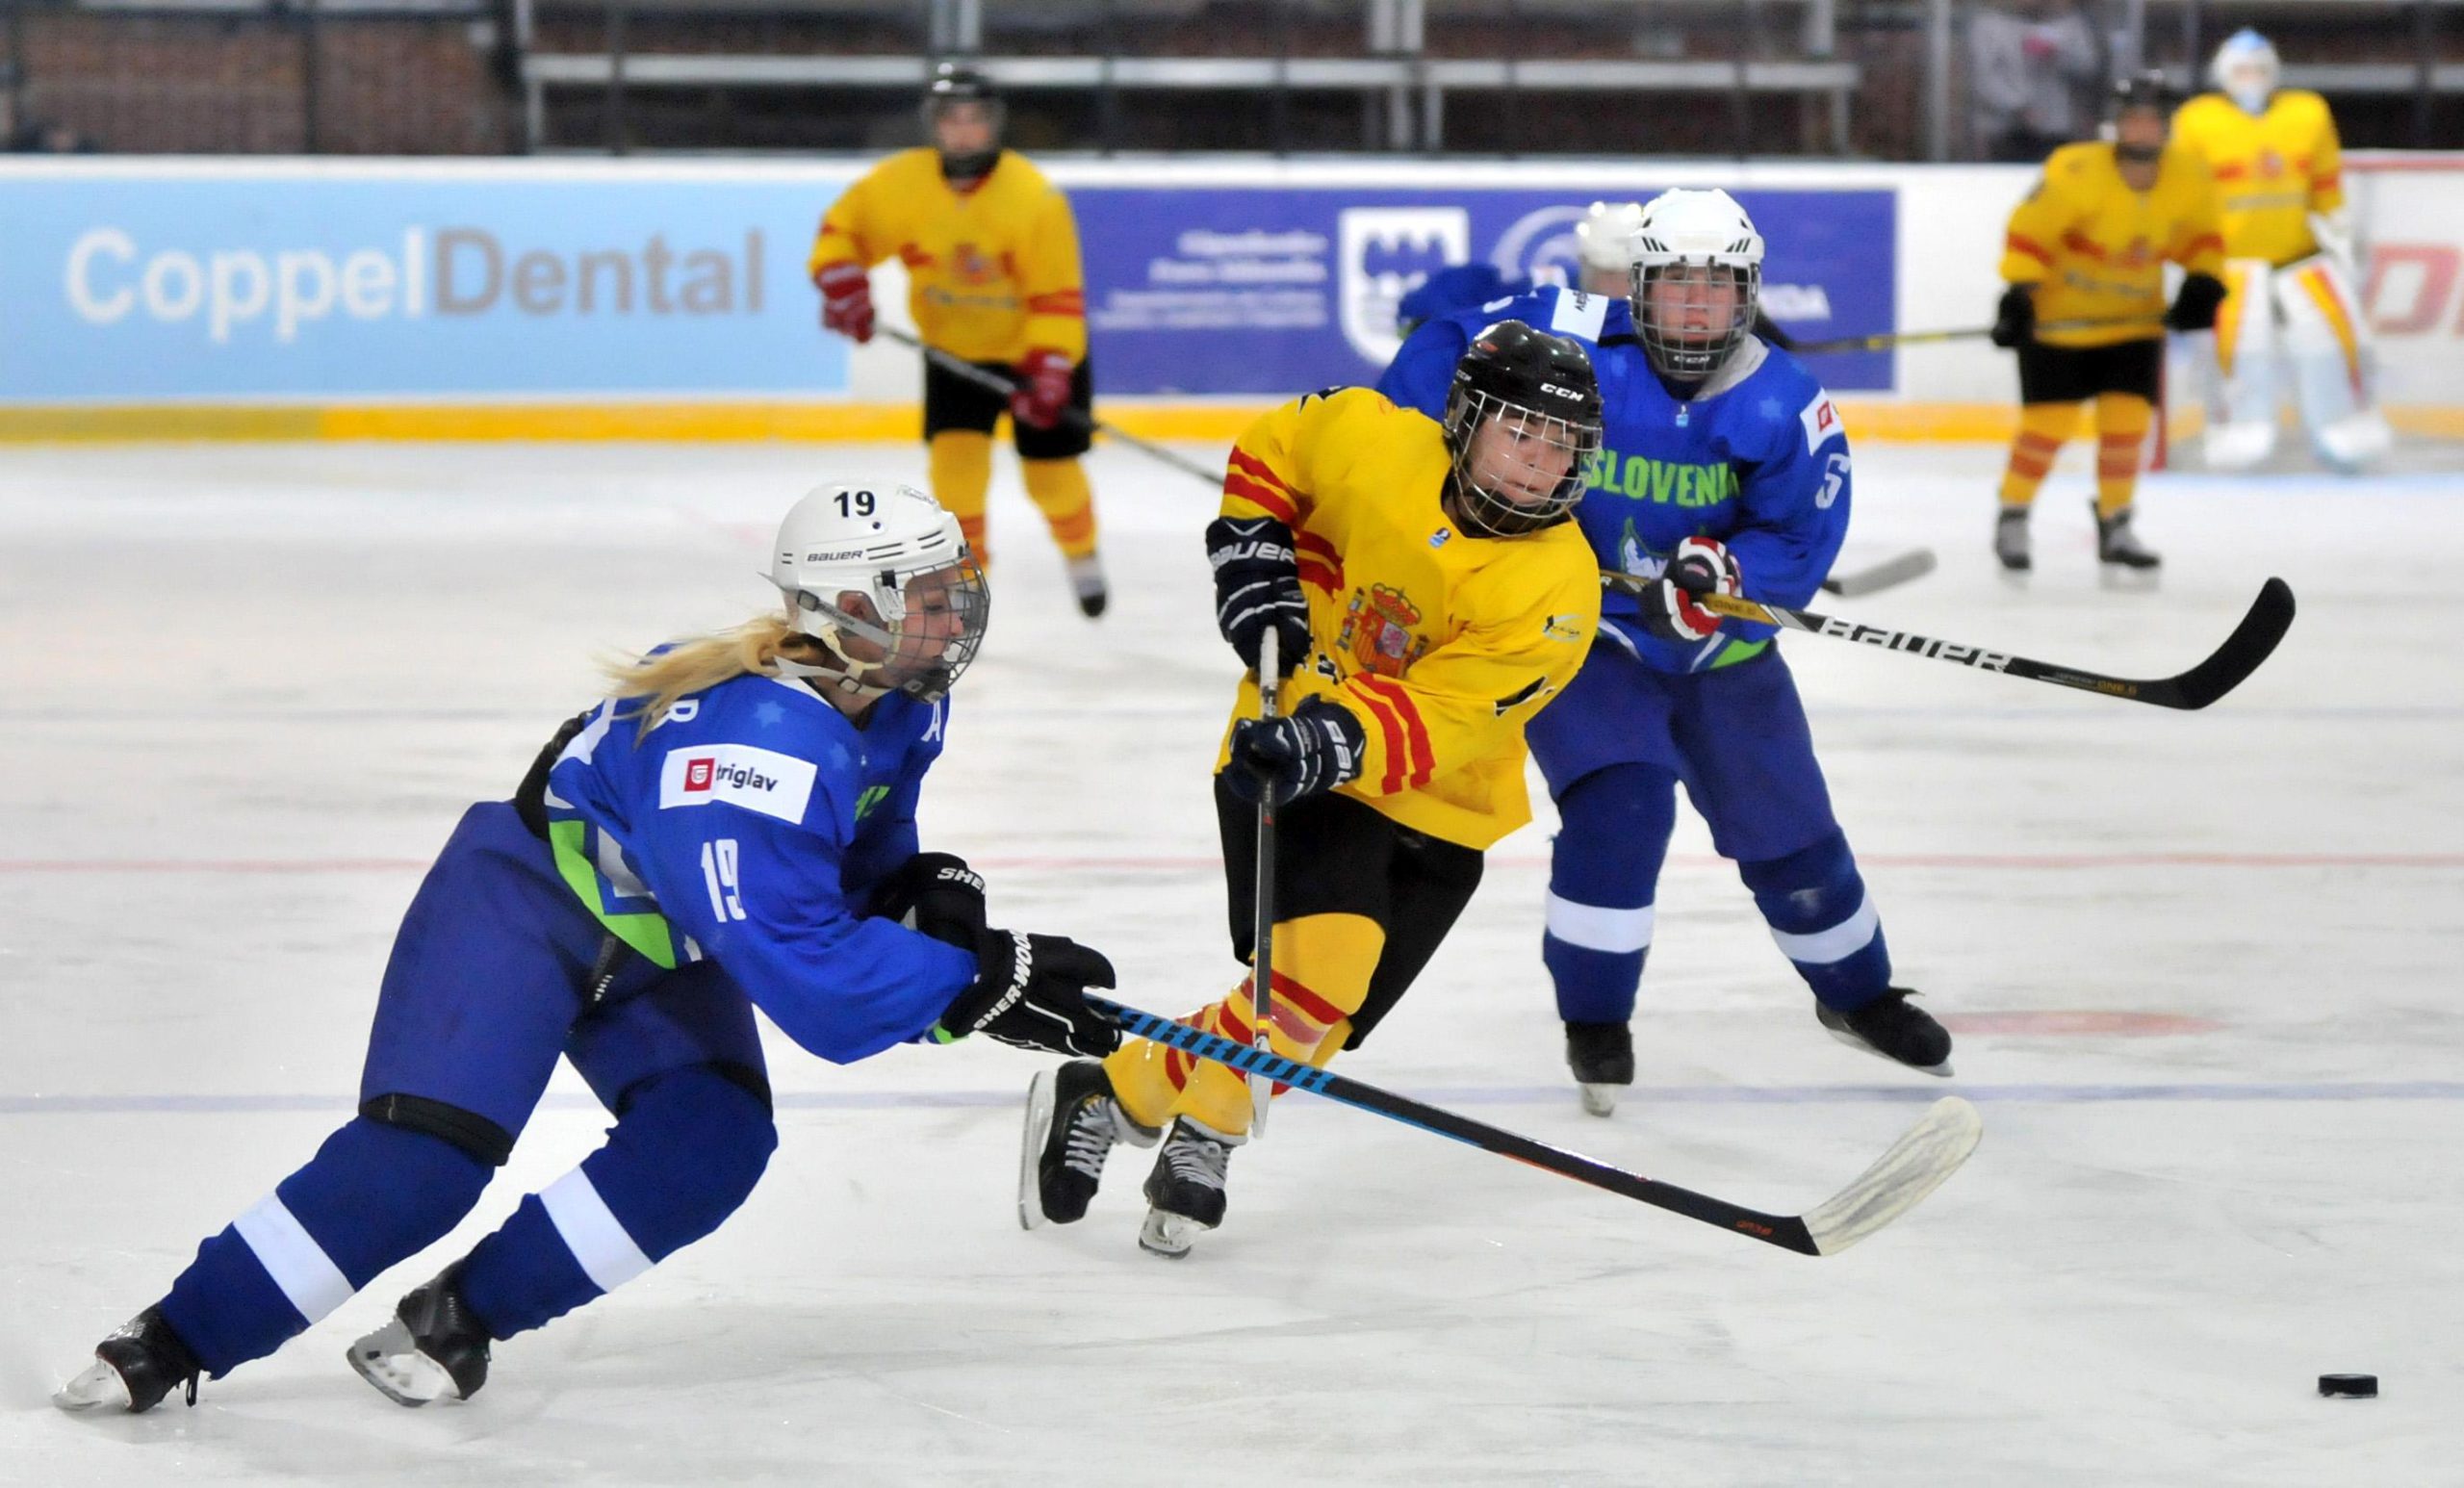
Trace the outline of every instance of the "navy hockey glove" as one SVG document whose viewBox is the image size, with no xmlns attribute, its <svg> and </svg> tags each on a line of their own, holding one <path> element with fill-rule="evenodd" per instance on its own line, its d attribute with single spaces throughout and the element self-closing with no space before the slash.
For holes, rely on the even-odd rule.
<svg viewBox="0 0 2464 1488">
<path fill-rule="evenodd" d="M 1719 627 L 1719 617 L 1699 603 L 1698 596 L 1715 593 L 1734 598 L 1741 592 L 1741 570 L 1732 554 L 1716 539 L 1690 536 L 1681 542 L 1662 577 L 1640 595 L 1640 619 L 1647 632 L 1659 639 L 1689 645 L 1708 638 Z"/>
<path fill-rule="evenodd" d="M 2214 328 L 2220 309 L 2227 295 L 2225 284 L 2211 275 L 2194 272 L 2185 277 L 2164 321 L 2167 329 L 2178 332 L 2209 331 Z"/>
<path fill-rule="evenodd" d="M 946 1008 L 931 1033 L 932 1041 L 947 1043 L 979 1032 L 1013 1046 L 1074 1056 L 1100 1057 L 1117 1049 L 1121 1038 L 1117 1025 L 1086 1003 L 1085 991 L 1088 987 L 1110 988 L 1116 985 L 1115 969 L 1104 956 L 1068 938 L 987 929 L 977 938 L 978 977 Z"/>
<path fill-rule="evenodd" d="M 1360 776 L 1365 760 L 1365 733 L 1351 712 L 1320 697 L 1304 700 L 1292 715 L 1270 720 L 1245 719 L 1234 725 L 1224 781 L 1234 795 L 1245 801 L 1280 806 L 1302 796 L 1329 790 Z"/>
<path fill-rule="evenodd" d="M 962 859 L 946 853 L 918 853 L 884 878 L 875 889 L 867 911 L 870 915 L 888 918 L 946 943 L 973 952 L 988 921 L 984 881 Z"/>
<path fill-rule="evenodd" d="M 1311 646 L 1307 602 L 1300 585 L 1293 536 L 1286 524 L 1270 517 L 1216 519 L 1205 530 L 1209 560 L 1215 574 L 1219 629 L 1248 670 L 1256 670 L 1265 632 L 1271 628 L 1278 633 L 1278 674 L 1287 676 L 1301 664 Z"/>
<path fill-rule="evenodd" d="M 2006 289 L 1999 302 L 1996 320 L 1989 336 L 1992 344 L 2005 348 L 2015 348 L 2034 340 L 2035 309 L 2031 286 L 2013 284 Z"/>
</svg>

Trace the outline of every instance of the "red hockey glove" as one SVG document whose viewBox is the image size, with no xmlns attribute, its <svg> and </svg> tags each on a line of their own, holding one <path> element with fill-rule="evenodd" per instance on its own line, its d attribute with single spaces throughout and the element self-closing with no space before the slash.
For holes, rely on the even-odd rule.
<svg viewBox="0 0 2464 1488">
<path fill-rule="evenodd" d="M 1010 403 L 1013 416 L 1019 423 L 1038 429 L 1055 428 L 1070 401 L 1072 366 L 1067 358 L 1056 351 L 1044 348 L 1031 349 L 1015 368 L 1018 384 Z"/>
<path fill-rule="evenodd" d="M 1689 537 L 1681 541 L 1659 580 L 1641 595 L 1640 618 L 1647 631 L 1659 639 L 1693 644 L 1707 639 L 1719 628 L 1719 617 L 1699 603 L 1698 596 L 1714 593 L 1735 598 L 1741 591 L 1741 570 L 1733 556 L 1716 538 Z"/>
<path fill-rule="evenodd" d="M 821 321 L 825 328 L 847 336 L 860 345 L 870 341 L 875 325 L 875 312 L 870 295 L 868 276 L 863 269 L 852 262 L 840 262 L 825 267 L 815 276 L 815 282 L 823 296 Z"/>
</svg>

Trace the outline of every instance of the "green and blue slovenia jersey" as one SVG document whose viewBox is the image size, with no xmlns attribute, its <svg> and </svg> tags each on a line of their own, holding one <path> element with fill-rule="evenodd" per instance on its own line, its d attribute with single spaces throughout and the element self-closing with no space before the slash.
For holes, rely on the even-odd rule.
<svg viewBox="0 0 2464 1488">
<path fill-rule="evenodd" d="M 546 796 L 551 845 L 560 873 L 594 917 L 633 949 L 661 967 L 710 957 L 797 1044 L 832 1062 L 850 1063 L 924 1034 L 976 974 L 974 956 L 862 911 L 876 884 L 917 852 L 915 813 L 922 779 L 942 749 L 947 705 L 893 693 L 879 700 L 862 729 L 801 682 L 747 674 L 681 700 L 647 731 L 633 703 L 603 703 L 551 768 Z"/>
<path fill-rule="evenodd" d="M 1712 537 L 1728 545 L 1742 570 L 1745 598 L 1793 607 L 1810 603 L 1835 558 L 1851 516 L 1851 460 L 1835 408 L 1817 381 L 1791 357 L 1750 336 L 1724 369 L 1687 399 L 1675 397 L 1652 371 L 1624 299 L 1548 286 L 1421 325 L 1376 385 L 1393 401 L 1441 419 L 1454 365 L 1479 329 L 1507 318 L 1582 341 L 1593 361 L 1604 402 L 1604 444 L 1585 474 L 1585 492 L 1576 515 L 1603 568 L 1656 578 L 1685 536 Z M 1678 673 L 1711 669 L 1746 659 L 1771 645 L 1772 629 L 1731 620 L 1704 643 L 1684 644 L 1656 639 L 1643 630 L 1633 596 L 1605 595 L 1601 636 L 1656 670 Z"/>
</svg>

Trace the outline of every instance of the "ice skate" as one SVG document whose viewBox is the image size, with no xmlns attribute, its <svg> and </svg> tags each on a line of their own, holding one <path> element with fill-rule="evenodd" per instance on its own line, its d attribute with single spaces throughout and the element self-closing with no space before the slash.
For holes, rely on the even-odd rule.
<svg viewBox="0 0 2464 1488">
<path fill-rule="evenodd" d="M 2033 569 L 2029 526 L 2029 507 L 2005 506 L 1998 511 L 1993 541 L 1993 550 L 2002 569 L 2009 573 L 2025 573 Z"/>
<path fill-rule="evenodd" d="M 470 1309 L 459 1289 L 459 1263 L 403 1297 L 390 1322 L 352 1345 L 346 1355 L 352 1367 L 375 1388 L 401 1405 L 416 1407 L 443 1398 L 468 1399 L 485 1384 L 490 1361 L 490 1335 Z"/>
<path fill-rule="evenodd" d="M 2201 450 L 2205 466 L 2214 473 L 2237 473 L 2250 470 L 2271 457 L 2277 438 L 2273 419 L 2251 419 L 2211 423 L 2202 436 Z"/>
<path fill-rule="evenodd" d="M 157 1308 L 148 1308 L 102 1341 L 95 1349 L 93 1363 L 53 1394 L 52 1402 L 69 1412 L 111 1407 L 134 1414 L 148 1411 L 175 1388 L 185 1386 L 187 1402 L 193 1406 L 201 1366 L 194 1354 L 170 1327 Z"/>
<path fill-rule="evenodd" d="M 1162 1131 L 1136 1123 L 1118 1105 L 1102 1063 L 1094 1060 L 1074 1060 L 1038 1073 L 1031 1082 L 1021 1153 L 1017 1214 L 1022 1228 L 1033 1229 L 1045 1222 L 1071 1223 L 1083 1217 L 1097 1189 L 1106 1158 L 1116 1142 L 1149 1148 L 1161 1139 Z"/>
<path fill-rule="evenodd" d="M 1938 1022 L 1908 1000 L 1913 993 L 1908 988 L 1890 988 L 1880 998 L 1845 1013 L 1817 1002 L 1817 1016 L 1822 1025 L 1844 1043 L 1937 1077 L 1947 1077 L 1954 1073 L 1948 1062 L 1952 1044 L 1951 1038 Z"/>
<path fill-rule="evenodd" d="M 1226 1209 L 1225 1184 L 1230 1150 L 1245 1139 L 1226 1136 L 1186 1116 L 1176 1119 L 1142 1190 L 1151 1206 L 1139 1237 L 1142 1249 L 1175 1260 L 1186 1256 L 1198 1232 L 1219 1226 Z"/>
<path fill-rule="evenodd" d="M 2101 565 L 2142 572 L 2156 570 L 2161 564 L 2161 557 L 2139 541 L 2132 526 L 2133 509 L 2125 507 L 2109 518 L 2099 514 L 2096 518 L 2098 558 Z"/>
<path fill-rule="evenodd" d="M 1596 1116 L 1608 1116 L 1615 1109 L 1618 1089 L 1633 1084 L 1634 1065 L 1630 1029 L 1626 1022 L 1567 1022 L 1565 1026 L 1567 1062 L 1578 1085 L 1583 1110 Z"/>
<path fill-rule="evenodd" d="M 1106 610 L 1108 603 L 1108 587 L 1099 557 L 1094 552 L 1066 559 L 1067 573 L 1076 601 L 1083 614 L 1090 619 L 1099 618 Z"/>
<path fill-rule="evenodd" d="M 2391 453 L 2393 433 L 2383 417 L 2375 409 L 2365 409 L 2316 429 L 2313 435 L 2313 446 L 2323 461 L 2339 474 L 2349 475 L 2363 474 Z"/>
</svg>

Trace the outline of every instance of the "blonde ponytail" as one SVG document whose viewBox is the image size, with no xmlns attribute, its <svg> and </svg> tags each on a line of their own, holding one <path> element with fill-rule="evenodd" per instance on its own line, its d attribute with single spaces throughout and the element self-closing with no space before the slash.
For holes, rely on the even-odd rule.
<svg viewBox="0 0 2464 1488">
<path fill-rule="evenodd" d="M 602 664 L 611 697 L 619 701 L 643 700 L 634 714 L 648 718 L 644 731 L 661 722 L 679 700 L 746 674 L 776 675 L 776 663 L 783 654 L 801 664 L 829 664 L 834 659 L 780 615 L 767 615 L 727 630 L 680 641 L 653 656 L 639 660 L 610 660 Z"/>
</svg>

